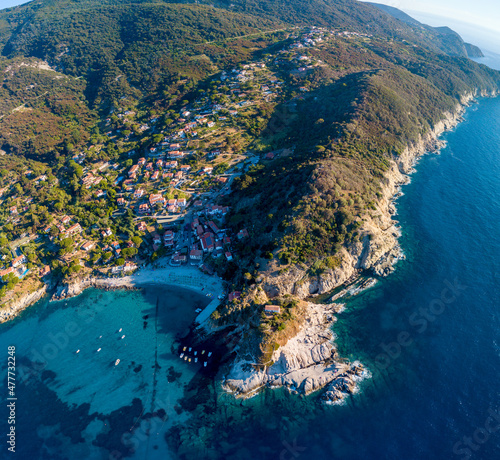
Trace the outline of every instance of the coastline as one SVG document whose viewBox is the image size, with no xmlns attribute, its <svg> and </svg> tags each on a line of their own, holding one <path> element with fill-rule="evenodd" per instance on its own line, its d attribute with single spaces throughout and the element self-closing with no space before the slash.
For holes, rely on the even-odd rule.
<svg viewBox="0 0 500 460">
<path fill-rule="evenodd" d="M 395 264 L 405 257 L 399 243 L 401 230 L 393 216 L 397 213 L 395 202 L 402 193 L 401 187 L 410 182 L 410 175 L 414 173 L 417 161 L 425 154 L 436 153 L 446 144 L 438 138 L 444 133 L 456 127 L 463 119 L 464 112 L 477 96 L 496 98 L 497 94 L 481 94 L 477 92 L 464 94 L 454 113 L 443 113 L 443 118 L 426 135 L 407 147 L 398 158 L 393 158 L 390 168 L 382 181 L 382 196 L 378 203 L 377 210 L 380 214 L 378 219 L 367 219 L 361 230 L 367 233 L 362 243 L 353 246 L 350 251 L 344 249 L 341 266 L 335 269 L 308 280 L 306 270 L 295 269 L 284 275 L 272 270 L 262 282 L 262 288 L 269 298 L 290 294 L 305 299 L 330 292 L 341 286 L 346 287 L 335 296 L 336 301 L 348 292 L 347 284 L 357 282 L 360 270 L 370 270 L 376 276 L 387 276 L 394 271 Z M 260 369 L 253 365 L 247 354 L 236 359 L 225 377 L 223 387 L 237 397 L 249 398 L 265 387 L 273 388 L 284 387 L 294 392 L 306 395 L 325 387 L 322 399 L 328 404 L 339 404 L 349 395 L 357 391 L 357 383 L 364 378 L 368 378 L 371 374 L 358 362 L 348 363 L 337 354 L 331 329 L 336 320 L 332 313 L 341 313 L 336 304 L 325 305 L 308 303 L 308 316 L 300 331 L 283 346 L 278 348 L 273 354 L 271 366 Z M 366 289 L 374 284 L 369 281 L 359 288 Z"/>
<path fill-rule="evenodd" d="M 69 283 L 62 284 L 51 290 L 47 285 L 38 291 L 26 295 L 12 305 L 1 308 L 0 321 L 5 322 L 15 318 L 22 311 L 38 301 L 45 295 L 51 294 L 51 302 L 70 298 L 80 295 L 85 289 L 92 288 L 109 290 L 120 289 L 137 289 L 149 285 L 167 285 L 191 290 L 203 295 L 209 294 L 212 300 L 198 316 L 195 321 L 201 324 L 205 322 L 220 303 L 219 296 L 224 295 L 223 281 L 216 277 L 204 274 L 193 266 L 170 267 L 166 261 L 163 265 L 161 260 L 158 268 L 154 267 L 143 268 L 130 275 L 114 278 L 101 278 L 93 277 L 73 280 Z"/>
<path fill-rule="evenodd" d="M 488 94 L 476 92 L 465 93 L 453 112 L 443 113 L 441 120 L 426 134 L 407 146 L 398 157 L 393 156 L 389 169 L 381 180 L 381 196 L 376 205 L 376 210 L 373 216 L 365 215 L 363 224 L 359 231 L 363 236 L 361 241 L 354 243 L 348 248 L 342 248 L 340 254 L 341 262 L 338 268 L 325 270 L 321 275 L 309 276 L 307 267 L 291 267 L 284 273 L 278 263 L 271 263 L 260 284 L 268 298 L 290 295 L 303 299 L 325 294 L 358 277 L 360 272 L 364 270 L 370 271 L 376 276 L 386 276 L 394 271 L 394 266 L 404 255 L 399 244 L 401 230 L 398 223 L 393 217 L 396 213 L 395 202 L 400 195 L 402 186 L 410 182 L 410 175 L 415 171 L 414 167 L 420 157 L 433 152 L 437 152 L 445 145 L 439 138 L 443 133 L 454 128 L 462 121 L 465 110 L 476 97 L 497 97 L 497 93 Z"/>
<path fill-rule="evenodd" d="M 11 305 L 4 305 L 0 307 L 0 323 L 4 323 L 13 319 L 21 312 L 38 301 L 47 294 L 49 288 L 46 284 L 42 288 L 31 293 L 25 295 Z"/>
<path fill-rule="evenodd" d="M 243 352 L 241 359 L 237 358 L 229 373 L 224 377 L 223 388 L 236 397 L 246 399 L 256 395 L 263 387 L 276 388 L 283 387 L 296 394 L 308 395 L 326 387 L 326 390 L 321 399 L 328 404 L 340 404 L 351 394 L 357 391 L 357 383 L 370 375 L 359 362 L 351 363 L 339 356 L 337 352 L 331 327 L 336 320 L 334 314 L 342 312 L 342 304 L 316 304 L 308 302 L 306 306 L 306 314 L 304 324 L 300 331 L 285 344 L 274 351 L 271 359 L 272 365 L 257 369 L 251 360 Z"/>
<path fill-rule="evenodd" d="M 413 173 L 415 164 L 422 155 L 439 150 L 444 144 L 439 138 L 442 133 L 455 127 L 463 120 L 462 115 L 477 93 L 467 93 L 454 112 L 443 114 L 443 118 L 426 135 L 407 147 L 399 157 L 393 159 L 389 170 L 382 180 L 382 194 L 377 207 L 378 217 L 367 219 L 361 230 L 367 235 L 350 249 L 343 249 L 342 266 L 312 278 L 307 277 L 306 271 L 296 268 L 284 274 L 270 272 L 260 285 L 269 298 L 290 294 L 302 299 L 326 293 L 357 279 L 361 270 L 370 270 L 377 276 L 388 276 L 394 269 L 394 265 L 404 256 L 399 245 L 400 229 L 393 217 L 396 212 L 395 201 L 400 194 L 400 187 L 409 182 L 409 175 Z M 260 368 L 253 364 L 255 360 L 246 353 L 238 354 L 224 380 L 223 388 L 237 397 L 246 398 L 251 397 L 265 387 L 275 388 L 284 387 L 293 392 L 306 395 L 327 388 L 322 399 L 328 403 L 340 403 L 349 395 L 355 392 L 359 381 L 370 375 L 359 362 L 350 363 L 338 355 L 331 329 L 336 319 L 334 315 L 340 313 L 339 304 L 307 304 L 307 315 L 298 333 L 285 344 L 273 352 L 271 366 Z M 218 298 L 224 291 L 221 279 L 203 274 L 195 266 L 170 267 L 166 261 L 159 261 L 160 268 L 144 268 L 131 275 L 114 278 L 90 278 L 78 279 L 55 288 L 51 301 L 74 297 L 91 287 L 102 289 L 134 289 L 153 284 L 176 286 L 212 296 L 212 300 L 195 320 L 203 326 L 220 302 Z M 23 310 L 47 294 L 48 289 L 45 287 L 39 291 L 27 295 L 8 308 L 10 313 L 6 318 L 0 317 L 1 322 L 12 319 Z"/>
</svg>

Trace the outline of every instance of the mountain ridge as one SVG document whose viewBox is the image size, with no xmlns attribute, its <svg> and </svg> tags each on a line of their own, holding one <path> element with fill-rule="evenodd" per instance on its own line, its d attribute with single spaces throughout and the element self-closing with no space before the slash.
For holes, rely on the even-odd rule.
<svg viewBox="0 0 500 460">
<path fill-rule="evenodd" d="M 371 5 L 408 24 L 416 27 L 435 32 L 438 37 L 447 45 L 441 48 L 444 50 L 448 49 L 448 55 L 450 50 L 454 50 L 452 55 L 464 55 L 470 58 L 475 58 L 484 57 L 484 56 L 480 48 L 475 45 L 465 42 L 459 34 L 449 27 L 445 26 L 438 27 L 434 27 L 424 24 L 405 13 L 403 11 L 391 6 L 373 2 L 366 2 Z"/>
</svg>

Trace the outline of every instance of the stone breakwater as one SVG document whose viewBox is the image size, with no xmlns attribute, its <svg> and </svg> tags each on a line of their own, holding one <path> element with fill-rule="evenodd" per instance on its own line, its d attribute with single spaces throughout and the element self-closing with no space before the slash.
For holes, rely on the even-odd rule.
<svg viewBox="0 0 500 460">
<path fill-rule="evenodd" d="M 258 367 L 247 357 L 238 357 L 225 377 L 223 384 L 225 390 L 232 393 L 238 397 L 247 398 L 252 396 L 265 387 L 273 388 L 284 387 L 293 392 L 306 395 L 326 387 L 322 399 L 328 403 L 337 403 L 356 390 L 357 382 L 362 378 L 367 375 L 360 363 L 350 363 L 340 358 L 335 347 L 330 327 L 336 319 L 334 315 L 340 308 L 338 304 L 327 305 L 307 303 L 304 326 L 295 337 L 291 338 L 286 344 L 275 350 L 272 356 L 273 364 L 267 367 Z"/>
</svg>

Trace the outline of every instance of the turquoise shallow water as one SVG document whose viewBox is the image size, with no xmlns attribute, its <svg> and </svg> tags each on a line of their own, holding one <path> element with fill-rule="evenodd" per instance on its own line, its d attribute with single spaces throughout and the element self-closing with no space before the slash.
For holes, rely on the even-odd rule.
<svg viewBox="0 0 500 460">
<path fill-rule="evenodd" d="M 183 386 L 192 379 L 198 367 L 180 361 L 174 342 L 177 336 L 185 334 L 196 316 L 195 309 L 209 303 L 205 297 L 187 290 L 151 286 L 140 292 L 88 290 L 80 296 L 65 302 L 50 303 L 43 301 L 27 310 L 11 324 L 1 325 L 0 348 L 6 352 L 8 346 L 15 345 L 18 377 L 17 395 L 19 399 L 17 416 L 18 434 L 17 440 L 20 458 L 36 458 L 43 452 L 49 458 L 107 458 L 109 450 L 123 447 L 122 436 L 127 435 L 137 427 L 136 416 L 153 413 L 161 409 L 167 410 L 168 424 L 158 420 L 156 430 L 166 429 L 174 420 L 180 421 L 184 418 L 175 412 L 174 407 L 183 394 Z M 160 446 L 165 453 L 167 447 L 162 439 Z M 95 435 L 100 434 L 102 439 L 96 442 Z M 112 436 L 108 436 L 108 429 L 114 430 Z"/>
<path fill-rule="evenodd" d="M 304 398 L 271 389 L 243 403 L 222 392 L 218 380 L 179 360 L 173 347 L 176 335 L 184 333 L 195 315 L 196 304 L 207 300 L 185 291 L 147 289 L 145 293 L 89 291 L 65 304 L 38 304 L 12 323 L 0 326 L 0 348 L 6 357 L 6 345 L 16 344 L 19 362 L 33 370 L 34 349 L 41 353 L 53 337 L 73 321 L 80 330 L 28 379 L 19 386 L 18 433 L 19 458 L 90 459 L 112 458 L 163 459 L 167 458 L 260 459 L 500 459 L 500 430 L 491 414 L 500 408 L 500 229 L 500 99 L 490 99 L 468 109 L 465 122 L 443 137 L 449 145 L 439 154 L 422 157 L 410 184 L 404 187 L 397 216 L 403 231 L 401 243 L 407 258 L 399 263 L 395 273 L 368 290 L 346 300 L 346 308 L 333 328 L 341 355 L 364 362 L 373 375 L 344 406 L 322 406 L 317 395 Z"/>
</svg>

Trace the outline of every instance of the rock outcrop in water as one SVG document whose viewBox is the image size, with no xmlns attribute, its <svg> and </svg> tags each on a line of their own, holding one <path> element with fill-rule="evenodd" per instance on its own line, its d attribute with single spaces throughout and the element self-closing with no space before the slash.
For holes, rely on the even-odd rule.
<svg viewBox="0 0 500 460">
<path fill-rule="evenodd" d="M 268 367 L 258 369 L 249 358 L 237 359 L 234 365 L 224 381 L 225 388 L 239 397 L 249 397 L 265 386 L 272 388 L 285 387 L 291 391 L 306 395 L 323 388 L 328 387 L 323 399 L 332 402 L 338 402 L 354 391 L 357 381 L 363 373 L 363 366 L 357 362 L 352 364 L 340 359 L 333 342 L 333 335 L 329 328 L 336 318 L 332 315 L 338 310 L 339 305 L 325 305 L 308 303 L 304 326 L 298 334 L 274 352 L 272 358 L 273 364 Z"/>
</svg>

